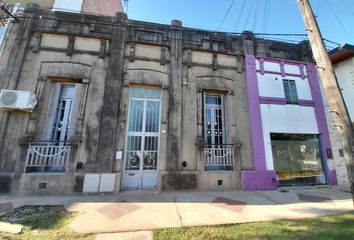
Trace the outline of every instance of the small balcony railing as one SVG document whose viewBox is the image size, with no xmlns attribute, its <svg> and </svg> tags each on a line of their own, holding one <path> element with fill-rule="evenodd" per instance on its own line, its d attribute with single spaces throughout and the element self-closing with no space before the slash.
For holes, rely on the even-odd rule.
<svg viewBox="0 0 354 240">
<path fill-rule="evenodd" d="M 69 142 L 65 141 L 40 141 L 36 142 L 31 142 L 28 149 L 26 159 L 26 164 L 25 171 L 26 173 L 43 172 L 65 172 L 67 164 L 70 154 L 70 149 Z"/>
<path fill-rule="evenodd" d="M 234 165 L 234 145 L 232 144 L 224 144 L 222 145 L 204 145 L 204 165 L 206 168 L 206 170 L 232 170 Z"/>
</svg>

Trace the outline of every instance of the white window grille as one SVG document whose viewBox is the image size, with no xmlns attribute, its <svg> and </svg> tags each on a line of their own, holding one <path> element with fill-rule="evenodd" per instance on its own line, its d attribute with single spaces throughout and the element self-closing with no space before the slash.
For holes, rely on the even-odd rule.
<svg viewBox="0 0 354 240">
<path fill-rule="evenodd" d="M 207 170 L 233 170 L 234 162 L 234 146 L 232 145 L 213 145 L 211 146 L 205 146 L 204 151 L 204 164 Z"/>
<path fill-rule="evenodd" d="M 128 118 L 128 122 L 126 139 L 123 184 L 122 183 L 123 188 L 156 188 L 157 184 L 158 172 L 159 148 L 160 138 L 161 91 L 156 89 L 141 88 L 130 88 L 130 100 Z"/>
<path fill-rule="evenodd" d="M 131 91 L 131 95 L 127 136 L 126 149 L 126 162 L 125 169 L 128 170 L 151 170 L 157 170 L 157 166 L 159 145 L 159 136 L 160 126 L 159 122 L 160 118 L 160 104 L 161 92 L 153 89 L 143 89 L 133 88 Z"/>
<path fill-rule="evenodd" d="M 70 147 L 67 142 L 54 141 L 50 141 L 46 142 L 45 141 L 41 142 L 31 142 L 28 149 L 26 159 L 26 166 L 25 171 L 26 173 L 37 172 L 65 172 L 67 163 L 70 153 Z"/>
</svg>

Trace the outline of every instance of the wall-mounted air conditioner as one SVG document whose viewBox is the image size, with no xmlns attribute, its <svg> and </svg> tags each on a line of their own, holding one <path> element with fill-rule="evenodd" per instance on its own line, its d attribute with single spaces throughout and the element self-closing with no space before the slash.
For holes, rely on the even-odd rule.
<svg viewBox="0 0 354 240">
<path fill-rule="evenodd" d="M 28 91 L 8 90 L 3 89 L 0 93 L 0 108 L 7 110 L 16 110 L 29 111 L 29 112 L 33 111 L 33 110 L 37 103 L 36 97 L 34 93 Z"/>
</svg>

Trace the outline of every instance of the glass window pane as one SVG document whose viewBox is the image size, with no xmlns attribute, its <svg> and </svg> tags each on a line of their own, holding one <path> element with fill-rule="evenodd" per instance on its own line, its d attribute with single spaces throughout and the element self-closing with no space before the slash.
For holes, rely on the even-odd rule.
<svg viewBox="0 0 354 240">
<path fill-rule="evenodd" d="M 159 132 L 159 121 L 160 107 L 160 103 L 155 101 L 147 101 L 146 108 L 146 112 L 145 131 L 148 132 Z"/>
<path fill-rule="evenodd" d="M 217 97 L 213 96 L 206 96 L 205 101 L 206 104 L 217 104 Z"/>
<path fill-rule="evenodd" d="M 143 109 L 144 105 L 143 101 L 139 100 L 131 100 L 131 104 L 130 105 L 128 121 L 129 121 L 128 126 L 128 130 L 131 132 L 140 132 L 142 131 L 143 113 Z"/>
<path fill-rule="evenodd" d="M 223 143 L 222 139 L 223 133 L 223 127 L 224 123 L 222 105 L 221 107 L 222 101 L 222 96 L 206 96 L 205 98 L 204 113 L 205 111 L 204 121 L 205 121 L 204 125 L 205 143 L 212 144 L 221 144 Z"/>
<path fill-rule="evenodd" d="M 319 137 L 316 135 L 292 134 L 271 134 L 272 149 L 274 165 L 276 171 L 281 185 L 303 185 L 326 184 L 326 180 L 322 162 L 322 158 Z"/>
<path fill-rule="evenodd" d="M 283 84 L 285 97 L 287 101 L 287 103 L 297 103 L 298 101 L 298 97 L 297 93 L 296 84 L 294 80 L 283 79 Z"/>
</svg>

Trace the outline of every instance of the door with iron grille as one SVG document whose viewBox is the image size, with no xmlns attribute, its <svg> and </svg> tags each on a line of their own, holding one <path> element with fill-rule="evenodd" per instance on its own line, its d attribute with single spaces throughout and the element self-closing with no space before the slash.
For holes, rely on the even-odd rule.
<svg viewBox="0 0 354 240">
<path fill-rule="evenodd" d="M 130 92 L 130 101 L 128 115 L 124 163 L 124 169 L 122 187 L 126 189 L 153 188 L 157 188 L 159 151 L 160 133 L 160 107 L 161 93 L 159 90 L 151 89 L 144 89 L 132 88 Z"/>
</svg>

